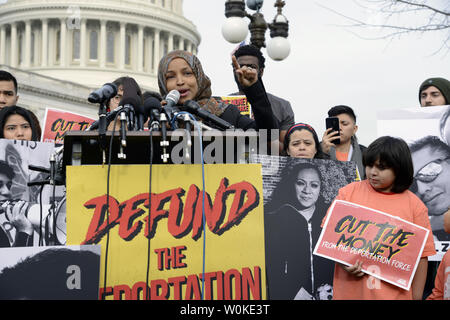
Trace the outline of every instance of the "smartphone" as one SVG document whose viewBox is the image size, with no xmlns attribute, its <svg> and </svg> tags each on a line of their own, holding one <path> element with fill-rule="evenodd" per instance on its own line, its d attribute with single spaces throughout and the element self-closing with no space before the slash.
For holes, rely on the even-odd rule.
<svg viewBox="0 0 450 320">
<path fill-rule="evenodd" d="M 326 120 L 326 129 L 331 128 L 332 128 L 332 131 L 335 131 L 339 132 L 339 118 L 337 117 L 327 117 Z M 340 144 L 340 139 L 338 134 L 337 139 L 333 140 L 332 142 L 337 145 Z"/>
</svg>

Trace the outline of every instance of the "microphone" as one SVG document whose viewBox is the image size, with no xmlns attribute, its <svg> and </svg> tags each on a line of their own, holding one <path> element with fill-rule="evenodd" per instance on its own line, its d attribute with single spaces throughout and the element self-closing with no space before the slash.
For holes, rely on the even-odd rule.
<svg viewBox="0 0 450 320">
<path fill-rule="evenodd" d="M 177 111 L 174 107 L 178 102 L 180 97 L 180 93 L 176 90 L 171 90 L 168 94 L 165 99 L 167 103 L 164 107 L 163 105 L 163 110 L 167 117 L 169 122 L 171 121 L 173 117 L 175 112 Z"/>
<path fill-rule="evenodd" d="M 160 119 L 162 136 L 162 140 L 160 141 L 160 145 L 163 149 L 163 154 L 161 155 L 163 163 L 167 163 L 169 155 L 167 152 L 167 147 L 169 146 L 169 142 L 167 140 L 167 129 L 166 127 L 168 122 L 171 122 L 172 118 L 175 116 L 176 110 L 174 106 L 178 103 L 180 97 L 180 93 L 176 90 L 171 90 L 167 95 L 165 99 L 168 103 L 162 107 L 162 111 L 160 115 Z"/>
<path fill-rule="evenodd" d="M 118 112 L 122 111 L 123 107 L 124 106 L 119 106 L 119 107 L 110 112 L 106 115 L 106 119 L 107 125 L 115 118 Z M 100 120 L 95 120 L 87 130 L 88 131 L 96 130 L 99 126 L 100 122 Z"/>
<path fill-rule="evenodd" d="M 141 100 L 138 92 L 140 92 L 139 87 L 136 81 L 132 78 L 128 77 L 123 82 L 123 97 L 119 105 L 124 107 L 120 112 L 120 116 L 121 124 L 120 131 L 121 139 L 120 152 L 117 156 L 121 159 L 125 159 L 126 156 L 122 149 L 127 146 L 126 137 L 126 129 L 131 130 L 136 130 L 136 120 L 135 122 L 136 109 L 140 110 Z"/>
<path fill-rule="evenodd" d="M 161 104 L 159 100 L 156 98 L 151 96 L 145 99 L 143 107 L 145 115 L 150 118 L 151 123 L 151 127 L 156 130 L 159 128 L 160 124 L 159 125 L 160 114 L 162 110 Z"/>
<path fill-rule="evenodd" d="M 130 129 L 130 130 L 134 129 L 135 124 L 134 117 L 135 108 L 139 108 L 140 102 L 139 104 L 139 99 L 135 96 L 124 96 L 120 104 L 124 108 L 120 111 L 121 129 L 120 127 L 121 135 L 121 142 L 123 147 L 126 147 L 126 128 Z M 130 119 L 130 123 L 128 126 L 128 116 Z"/>
<path fill-rule="evenodd" d="M 105 83 L 102 88 L 96 90 L 89 94 L 88 99 L 89 103 L 103 103 L 107 100 L 108 100 L 117 95 L 118 90 L 116 85 L 112 83 Z"/>
<path fill-rule="evenodd" d="M 144 124 L 148 118 L 149 116 L 144 107 L 137 97 L 133 97 L 135 98 L 130 99 L 130 101 L 124 101 L 129 103 L 128 104 L 133 106 L 135 112 L 137 117 L 137 121 L 136 128 L 138 130 L 143 130 L 144 128 Z"/>
<path fill-rule="evenodd" d="M 223 130 L 230 129 L 234 129 L 234 126 L 222 119 L 213 114 L 208 111 L 201 108 L 198 103 L 192 100 L 189 100 L 185 102 L 183 106 L 185 110 L 193 114 L 198 116 Z"/>
</svg>

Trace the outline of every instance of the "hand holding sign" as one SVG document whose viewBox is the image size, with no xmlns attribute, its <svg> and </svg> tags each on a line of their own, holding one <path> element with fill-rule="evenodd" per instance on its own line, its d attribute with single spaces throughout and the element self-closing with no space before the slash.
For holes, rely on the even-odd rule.
<svg viewBox="0 0 450 320">
<path fill-rule="evenodd" d="M 362 261 L 357 260 L 355 264 L 351 266 L 346 266 L 348 265 L 341 264 L 341 266 L 343 269 L 356 277 L 361 277 L 365 275 L 365 274 L 362 270 Z"/>
<path fill-rule="evenodd" d="M 333 260 L 344 265 L 343 269 L 360 278 L 365 273 L 405 289 L 409 290 L 429 232 L 427 229 L 386 213 L 341 200 L 337 200 L 331 206 L 321 234 L 314 250 L 314 254 Z M 379 272 L 370 271 L 374 265 Z"/>
</svg>

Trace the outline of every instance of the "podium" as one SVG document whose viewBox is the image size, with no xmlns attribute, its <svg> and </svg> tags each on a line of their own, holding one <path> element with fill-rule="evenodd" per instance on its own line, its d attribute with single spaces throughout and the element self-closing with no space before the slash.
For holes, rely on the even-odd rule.
<svg viewBox="0 0 450 320">
<path fill-rule="evenodd" d="M 203 131 L 200 139 L 198 131 L 192 131 L 189 139 L 185 129 L 180 129 L 167 132 L 166 147 L 160 146 L 163 139 L 161 131 L 151 133 L 147 131 L 128 131 L 126 137 L 126 146 L 121 148 L 121 140 L 118 131 L 113 136 L 111 131 L 106 132 L 106 148 L 104 154 L 101 147 L 98 132 L 94 131 L 68 131 L 64 138 L 64 148 L 63 161 L 64 165 L 87 165 L 109 163 L 109 154 L 111 150 L 111 164 L 150 164 L 151 160 L 153 164 L 184 164 L 201 163 L 203 149 L 203 163 L 248 163 L 250 154 L 268 154 L 269 138 L 262 133 L 252 130 L 233 130 L 221 131 L 217 130 Z M 110 151 L 111 137 L 112 139 L 112 147 Z M 193 143 L 189 147 L 189 140 Z"/>
</svg>

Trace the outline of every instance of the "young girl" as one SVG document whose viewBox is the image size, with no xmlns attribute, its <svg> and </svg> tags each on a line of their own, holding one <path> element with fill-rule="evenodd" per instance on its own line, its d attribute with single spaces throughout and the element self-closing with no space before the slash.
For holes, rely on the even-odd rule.
<svg viewBox="0 0 450 320">
<path fill-rule="evenodd" d="M 24 108 L 17 106 L 8 106 L 10 107 L 5 107 L 0 110 L 0 138 L 7 139 L 19 140 L 38 141 L 40 140 L 41 131 L 38 120 L 32 112 Z"/>
<path fill-rule="evenodd" d="M 427 272 L 427 257 L 436 254 L 427 209 L 418 197 L 408 190 L 413 181 L 413 164 L 408 145 L 403 140 L 393 137 L 385 136 L 377 139 L 369 146 L 363 156 L 363 163 L 367 180 L 352 183 L 340 189 L 336 199 L 348 201 L 390 214 L 426 228 L 430 231 L 410 289 L 407 291 L 383 281 L 372 277 L 362 272 L 362 264 L 359 260 L 352 266 L 347 266 L 336 264 L 333 283 L 333 299 L 366 300 L 384 299 L 391 300 L 418 300 L 422 298 Z"/>
</svg>

